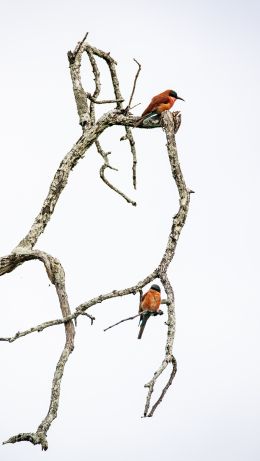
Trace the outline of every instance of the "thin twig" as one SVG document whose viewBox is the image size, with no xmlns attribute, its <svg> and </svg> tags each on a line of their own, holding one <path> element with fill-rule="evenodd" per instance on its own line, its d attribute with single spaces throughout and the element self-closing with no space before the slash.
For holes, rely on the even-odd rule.
<svg viewBox="0 0 260 461">
<path fill-rule="evenodd" d="M 85 41 L 87 37 L 89 32 L 86 32 L 86 33 L 82 40 L 79 42 L 78 43 L 75 48 L 74 52 L 69 51 L 68 54 L 69 61 L 70 60 L 74 62 L 77 55 L 82 45 Z"/>
<path fill-rule="evenodd" d="M 135 143 L 132 133 L 132 131 L 129 127 L 125 127 L 126 135 L 126 137 L 129 141 L 131 151 L 133 159 L 132 166 L 132 176 L 133 186 L 135 190 L 137 186 L 136 172 L 137 168 L 137 156 L 136 152 Z"/>
<path fill-rule="evenodd" d="M 102 157 L 105 163 L 101 166 L 100 171 L 100 177 L 105 184 L 115 192 L 124 198 L 127 202 L 133 204 L 131 205 L 136 206 L 136 203 L 125 194 L 116 187 L 109 181 L 108 180 L 105 175 L 105 170 L 108 168 L 113 170 L 118 171 L 117 169 L 111 166 L 109 162 L 108 155 L 112 153 L 108 152 L 105 152 L 102 148 L 99 141 L 96 141 L 95 143 L 98 151 L 99 153 Z"/>
<path fill-rule="evenodd" d="M 129 320 L 132 320 L 140 316 L 142 314 L 140 313 L 137 314 L 131 317 L 129 317 L 119 321 L 116 323 L 112 325 L 111 325 L 103 330 L 104 332 L 120 324 Z"/>
<path fill-rule="evenodd" d="M 113 99 L 107 100 L 98 100 L 93 97 L 90 93 L 86 93 L 89 100 L 94 103 L 97 104 L 107 104 L 120 102 L 124 102 L 124 99 L 117 100 Z"/>
<path fill-rule="evenodd" d="M 133 186 L 135 190 L 137 186 L 136 178 L 137 162 L 137 158 L 135 146 L 135 142 L 133 137 L 131 129 L 129 127 L 125 127 L 126 135 L 123 139 L 122 137 L 121 140 L 124 139 L 128 139 L 130 144 L 130 148 L 132 153 L 133 160 L 132 167 L 132 174 Z M 128 105 L 124 112 L 126 114 L 128 114 L 133 98 L 136 86 L 136 84 L 139 74 L 141 70 L 141 66 L 139 62 L 134 58 L 134 60 L 137 64 L 138 65 L 138 69 L 134 80 L 132 92 L 129 101 Z"/>
<path fill-rule="evenodd" d="M 127 108 L 125 110 L 126 115 L 129 112 L 130 108 L 133 98 L 136 87 L 136 83 L 140 72 L 141 70 L 141 65 L 134 57 L 133 59 L 136 63 L 138 65 L 138 69 L 136 74 L 135 77 L 133 85 L 132 93 L 131 94 Z"/>
<path fill-rule="evenodd" d="M 131 110 L 137 107 L 138 106 L 142 104 L 140 103 L 135 104 L 134 106 L 130 107 L 129 111 L 130 110 Z"/>
<path fill-rule="evenodd" d="M 87 93 L 88 100 L 89 98 L 91 102 L 90 105 L 90 120 L 92 125 L 94 125 L 96 120 L 95 111 L 95 101 L 99 95 L 101 91 L 101 84 L 99 68 L 98 67 L 94 56 L 93 53 L 90 48 L 86 48 L 86 52 L 88 56 L 90 63 L 92 67 L 92 71 L 94 75 L 95 89 L 92 95 L 89 94 L 91 93 Z"/>
<path fill-rule="evenodd" d="M 136 207 L 137 203 L 131 199 L 125 194 L 116 187 L 110 182 L 108 180 L 105 175 L 105 171 L 108 167 L 109 168 L 111 169 L 110 165 L 103 164 L 100 169 L 100 176 L 104 183 L 118 194 L 126 200 L 126 201 Z"/>
<path fill-rule="evenodd" d="M 141 316 L 142 315 L 148 314 L 148 313 L 153 316 L 161 315 L 164 313 L 160 310 L 161 311 L 152 312 L 148 310 L 147 310 L 140 312 L 134 316 L 123 319 L 112 325 L 103 330 L 104 332 L 120 324 L 129 320 L 132 320 L 136 318 Z"/>
<path fill-rule="evenodd" d="M 92 326 L 95 320 L 95 317 L 94 317 L 89 314 L 85 312 L 82 313 L 78 315 L 88 316 L 86 317 L 90 318 L 91 324 Z M 77 313 L 75 313 L 74 316 L 74 318 L 78 318 L 76 316 Z"/>
</svg>

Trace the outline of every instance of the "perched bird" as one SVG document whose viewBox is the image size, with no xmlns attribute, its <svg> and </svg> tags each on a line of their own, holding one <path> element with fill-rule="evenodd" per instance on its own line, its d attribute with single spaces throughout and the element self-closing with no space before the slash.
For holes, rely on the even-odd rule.
<svg viewBox="0 0 260 461">
<path fill-rule="evenodd" d="M 168 110 L 171 108 L 177 99 L 184 100 L 183 98 L 179 97 L 175 91 L 169 89 L 153 97 L 150 103 L 143 113 L 141 119 L 137 122 L 136 126 L 139 126 L 143 121 L 148 119 L 157 115 L 160 115 L 163 111 Z"/>
<path fill-rule="evenodd" d="M 161 291 L 160 287 L 156 284 L 153 284 L 149 290 L 142 297 L 139 309 L 139 313 L 141 312 L 145 312 L 146 313 L 140 315 L 140 323 L 139 321 L 140 328 L 138 336 L 138 339 L 141 339 L 146 323 L 150 316 L 153 315 L 162 314 L 162 311 L 159 309 L 161 301 L 161 297 L 160 293 Z"/>
</svg>

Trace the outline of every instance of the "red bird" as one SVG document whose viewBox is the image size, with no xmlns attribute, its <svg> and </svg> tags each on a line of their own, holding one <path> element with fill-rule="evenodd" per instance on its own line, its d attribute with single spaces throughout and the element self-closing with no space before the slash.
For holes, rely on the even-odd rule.
<svg viewBox="0 0 260 461">
<path fill-rule="evenodd" d="M 156 115 L 160 115 L 163 111 L 168 110 L 171 108 L 177 99 L 184 100 L 183 98 L 179 97 L 175 91 L 169 89 L 153 97 L 150 103 L 143 113 L 142 112 L 142 117 L 138 122 L 136 126 L 137 126 L 142 123 L 145 119 L 147 119 Z"/>
<path fill-rule="evenodd" d="M 153 284 L 146 294 L 144 294 L 141 301 L 139 309 L 139 312 L 146 312 L 145 314 L 141 314 L 140 319 L 140 323 L 139 321 L 140 328 L 138 336 L 138 339 L 141 339 L 146 323 L 150 316 L 153 315 L 162 314 L 162 311 L 159 309 L 161 301 L 160 288 L 157 284 Z"/>
</svg>

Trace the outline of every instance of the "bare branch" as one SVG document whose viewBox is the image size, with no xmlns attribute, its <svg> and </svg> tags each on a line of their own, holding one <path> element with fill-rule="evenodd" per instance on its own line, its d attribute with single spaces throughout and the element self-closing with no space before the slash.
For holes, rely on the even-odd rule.
<svg viewBox="0 0 260 461">
<path fill-rule="evenodd" d="M 82 55 L 84 51 L 84 43 L 87 37 L 88 33 L 87 33 L 81 42 L 80 41 L 73 52 L 69 51 L 68 54 L 68 58 L 70 65 L 70 70 L 73 88 L 76 104 L 81 126 L 89 125 L 90 121 L 90 115 L 89 111 L 87 95 L 83 87 L 80 74 Z"/>
<path fill-rule="evenodd" d="M 119 82 L 116 71 L 116 61 L 108 54 L 89 45 L 86 48 L 92 67 L 94 75 L 94 79 L 96 84 L 96 89 L 92 97 L 90 97 L 93 103 L 100 103 L 100 104 L 109 102 L 110 103 L 116 102 L 118 110 L 122 108 L 122 103 L 124 100 L 121 95 L 120 87 L 119 86 Z M 111 76 L 115 96 L 116 100 L 111 100 L 97 101 L 96 98 L 98 94 L 99 96 L 101 86 L 100 81 L 100 76 L 97 64 L 93 56 L 94 54 L 105 60 L 109 68 Z M 109 166 L 109 162 L 105 158 L 104 164 L 100 170 L 100 178 L 104 181 L 106 185 L 123 197 L 126 201 L 136 207 L 136 202 L 133 201 L 117 188 L 110 183 L 105 176 L 105 169 Z M 131 131 L 129 127 L 125 127 L 126 133 L 126 137 L 129 141 L 132 154 L 133 158 L 133 185 L 136 190 L 136 168 L 137 160 L 136 156 L 135 143 Z M 139 67 L 137 74 L 135 78 L 134 86 L 130 100 L 131 102 L 133 97 L 136 81 L 138 77 L 141 67 L 139 63 L 135 60 Z M 94 118 L 94 108 L 91 104 L 91 117 L 92 123 Z M 129 112 L 126 109 L 125 113 Z M 100 150 L 98 149 L 98 150 L 100 154 Z"/>
<path fill-rule="evenodd" d="M 178 211 L 174 218 L 165 252 L 159 265 L 158 270 L 160 279 L 167 295 L 168 311 L 168 319 L 167 323 L 168 329 L 165 350 L 165 357 L 161 365 L 154 374 L 152 379 L 145 385 L 148 389 L 144 412 L 144 417 L 153 415 L 154 411 L 161 402 L 167 390 L 171 384 L 176 372 L 176 362 L 172 354 L 173 343 L 175 334 L 175 306 L 173 289 L 167 275 L 168 268 L 173 258 L 180 233 L 185 223 L 188 212 L 190 199 L 190 192 L 186 187 L 183 175 L 179 163 L 174 133 L 176 129 L 171 116 L 168 112 L 162 113 L 162 121 L 167 141 L 167 149 L 173 178 L 178 188 L 180 200 L 180 206 Z M 169 380 L 161 395 L 150 411 L 151 399 L 155 384 L 158 378 L 171 362 L 173 365 L 173 370 Z M 178 129 L 180 124 L 176 124 Z"/>
<path fill-rule="evenodd" d="M 158 269 L 157 269 L 133 286 L 119 290 L 113 290 L 113 291 L 106 294 L 102 294 L 88 301 L 81 304 L 77 307 L 75 312 L 84 312 L 94 305 L 101 303 L 106 300 L 114 298 L 138 293 L 141 289 L 151 282 L 157 278 L 158 274 Z"/>
<path fill-rule="evenodd" d="M 140 105 L 142 103 L 138 103 L 133 106 L 129 108 L 131 109 L 128 110 L 131 110 Z"/>
<path fill-rule="evenodd" d="M 88 44 L 85 49 L 90 51 L 95 55 L 105 60 L 108 66 L 110 73 L 114 91 L 115 97 L 117 101 L 117 108 L 120 109 L 122 108 L 122 102 L 119 102 L 124 99 L 122 96 L 120 89 L 119 81 L 117 76 L 116 67 L 117 63 L 110 55 L 110 53 L 107 53 Z"/>
<path fill-rule="evenodd" d="M 44 322 L 36 326 L 23 331 L 18 331 L 14 336 L 10 337 L 0 337 L 0 341 L 3 341 L 11 343 L 29 334 L 36 332 L 41 332 L 46 329 L 50 327 L 60 325 L 66 323 L 71 320 L 76 320 L 76 319 L 79 315 L 83 315 L 88 317 L 91 321 L 91 326 L 96 318 L 94 317 L 89 314 L 84 312 L 85 313 L 77 313 L 71 314 L 68 316 L 62 319 L 57 319 Z"/>
<path fill-rule="evenodd" d="M 143 296 L 143 292 L 142 288 L 139 292 L 139 310 L 138 308 L 139 313 L 142 313 L 141 308 L 142 300 Z"/>
<path fill-rule="evenodd" d="M 63 351 L 57 364 L 52 383 L 52 387 L 50 405 L 48 412 L 46 416 L 39 426 L 35 433 L 20 433 L 17 435 L 11 437 L 2 444 L 21 442 L 22 441 L 26 441 L 30 442 L 35 445 L 39 443 L 44 451 L 48 449 L 47 433 L 53 421 L 57 417 L 57 413 L 59 405 L 60 391 L 60 387 L 61 381 L 66 363 L 71 352 L 70 346 L 66 345 Z"/>
<path fill-rule="evenodd" d="M 99 95 L 101 90 L 100 73 L 95 59 L 92 51 L 89 46 L 86 50 L 91 64 L 94 76 L 95 86 L 95 90 L 92 97 L 88 92 L 88 97 L 91 101 L 90 108 L 90 112 L 91 124 L 94 125 L 96 120 L 95 113 L 95 103 L 97 103 L 96 99 Z M 100 176 L 104 183 L 113 190 L 124 198 L 129 202 L 130 200 L 125 194 L 115 187 L 109 182 L 105 176 L 105 169 L 108 168 L 115 170 L 117 170 L 111 166 L 108 158 L 109 152 L 106 153 L 101 146 L 100 141 L 96 139 L 95 143 L 97 148 L 98 153 L 102 156 L 104 163 L 100 169 Z M 118 102 L 117 100 L 114 102 Z"/>
<path fill-rule="evenodd" d="M 110 100 L 96 100 L 90 93 L 86 93 L 89 100 L 94 103 L 97 104 L 107 104 L 121 102 L 125 101 L 123 99 L 119 100 L 112 99 Z"/>
<path fill-rule="evenodd" d="M 133 158 L 132 171 L 133 186 L 135 190 L 137 186 L 136 179 L 137 159 L 137 158 L 135 146 L 135 142 L 133 137 L 131 129 L 129 127 L 125 127 L 126 135 L 120 140 L 124 140 L 128 139 L 130 144 L 130 148 L 132 153 Z M 138 64 L 138 68 L 134 81 L 132 92 L 129 101 L 128 105 L 124 112 L 126 114 L 128 114 L 131 106 L 136 86 L 136 84 L 139 74 L 141 70 L 141 66 L 139 62 L 135 59 L 133 60 Z"/>
<path fill-rule="evenodd" d="M 136 150 L 135 146 L 135 142 L 133 137 L 131 129 L 129 127 L 125 127 L 126 134 L 125 139 L 128 139 L 129 141 L 130 146 L 132 154 L 133 159 L 132 168 L 132 172 L 133 186 L 136 190 L 137 185 L 136 178 L 137 160 Z"/>
<path fill-rule="evenodd" d="M 132 102 L 136 86 L 136 84 L 139 74 L 141 70 L 141 64 L 134 58 L 133 60 L 137 63 L 138 67 L 138 69 L 135 77 L 132 91 L 127 108 L 125 110 L 126 115 L 129 112 Z"/>
<path fill-rule="evenodd" d="M 10 337 L 0 337 L 0 341 L 5 341 L 11 343 L 22 337 L 26 336 L 29 334 L 36 332 L 41 332 L 45 329 L 50 327 L 53 326 L 65 323 L 68 321 L 73 319 L 75 317 L 72 315 L 69 316 L 64 319 L 58 319 L 50 321 L 47 321 L 34 327 L 32 327 L 26 330 L 22 331 L 18 331 L 14 336 Z"/>
<path fill-rule="evenodd" d="M 47 414 L 35 433 L 19 434 L 9 439 L 3 443 L 14 443 L 18 441 L 26 440 L 32 443 L 41 445 L 43 450 L 47 450 L 48 446 L 47 439 L 47 433 L 54 419 L 56 418 L 59 405 L 60 393 L 60 385 L 66 363 L 70 354 L 74 348 L 74 340 L 75 332 L 73 322 L 67 319 L 71 314 L 65 286 L 65 274 L 62 265 L 57 259 L 46 253 L 38 250 L 26 251 L 22 254 L 21 249 L 20 252 L 10 256 L 11 260 L 16 259 L 16 265 L 13 269 L 27 260 L 38 259 L 43 262 L 48 276 L 50 280 L 55 286 L 63 318 L 67 320 L 64 323 L 66 339 L 64 348 L 60 358 L 57 364 L 52 383 L 52 389 L 49 409 Z"/>
<path fill-rule="evenodd" d="M 151 417 L 152 417 L 157 407 L 162 401 L 167 391 L 172 383 L 174 378 L 177 371 L 177 364 L 176 360 L 172 355 L 172 364 L 173 368 L 168 381 L 163 389 L 161 394 L 157 401 L 155 402 L 150 411 L 148 415 L 146 416 Z"/>
<path fill-rule="evenodd" d="M 0 337 L 0 341 L 7 342 L 11 343 L 23 337 L 35 332 L 41 332 L 46 329 L 50 327 L 60 325 L 65 323 L 71 320 L 76 320 L 80 316 L 87 316 L 90 320 L 92 326 L 95 319 L 95 317 L 86 312 L 82 312 L 79 310 L 62 319 L 56 319 L 47 321 L 42 323 L 23 331 L 19 331 L 14 335 L 10 337 Z M 140 315 L 140 313 L 132 317 L 128 318 L 120 321 L 113 326 L 128 320 L 134 319 Z M 162 300 L 160 304 L 168 304 L 167 300 Z M 110 326 L 103 331 L 113 327 Z M 142 290 L 139 292 L 142 293 Z M 92 304 L 95 305 L 95 303 Z"/>
<path fill-rule="evenodd" d="M 105 171 L 107 168 L 111 168 L 111 166 L 106 164 L 103 164 L 100 169 L 100 176 L 104 183 L 113 190 L 125 199 L 126 201 L 134 206 L 136 206 L 136 202 L 131 199 L 125 194 L 116 187 L 110 182 L 109 182 L 105 176 Z"/>
<path fill-rule="evenodd" d="M 86 316 L 90 319 L 91 323 L 92 326 L 95 320 L 95 317 L 94 317 L 89 314 L 85 312 L 81 312 L 83 313 L 76 313 L 72 316 L 76 319 L 79 315 Z"/>
<path fill-rule="evenodd" d="M 92 68 L 94 74 L 95 88 L 92 99 L 90 107 L 90 111 L 91 121 L 92 125 L 94 125 L 96 119 L 95 114 L 95 107 L 96 99 L 100 93 L 101 89 L 100 74 L 97 64 L 92 51 L 88 48 L 86 51 L 88 55 Z M 98 153 L 102 156 L 104 163 L 100 170 L 100 176 L 103 181 L 108 185 L 109 184 L 109 187 L 113 188 L 112 184 L 108 183 L 106 180 L 104 172 L 106 166 L 112 169 L 109 162 L 108 156 L 110 153 L 106 153 L 101 146 L 100 141 L 97 139 L 95 143 L 97 148 Z"/>
<path fill-rule="evenodd" d="M 108 156 L 109 154 L 110 156 L 111 152 L 106 152 L 103 150 L 99 141 L 96 141 L 96 146 L 99 153 L 102 157 L 105 163 L 101 166 L 100 171 L 100 177 L 107 186 L 124 198 L 127 202 L 133 204 L 131 205 L 136 206 L 136 202 L 132 201 L 129 197 L 117 188 L 109 181 L 108 180 L 105 175 L 105 170 L 108 168 L 113 170 L 118 171 L 118 170 L 110 165 Z"/>
<path fill-rule="evenodd" d="M 95 85 L 95 89 L 93 93 L 90 98 L 90 93 L 87 93 L 87 97 L 91 100 L 90 109 L 90 116 L 91 124 L 94 125 L 96 120 L 95 111 L 95 101 L 99 95 L 101 91 L 101 87 L 100 74 L 96 61 L 92 52 L 88 49 L 86 49 L 86 52 L 88 56 L 92 69 L 94 76 Z M 91 98 L 92 98 L 94 99 L 92 101 Z"/>
<path fill-rule="evenodd" d="M 141 313 L 139 313 L 135 315 L 134 316 L 123 319 L 112 325 L 111 325 L 103 330 L 104 332 L 120 324 L 129 320 L 132 320 L 138 317 L 140 317 Z"/>
<path fill-rule="evenodd" d="M 68 54 L 68 56 L 69 60 L 74 62 L 75 60 L 75 58 L 82 45 L 85 41 L 88 35 L 88 32 L 86 32 L 86 33 L 82 40 L 79 42 L 78 43 L 75 48 L 74 52 L 69 51 Z"/>
<path fill-rule="evenodd" d="M 112 325 L 103 330 L 104 332 L 120 324 L 129 320 L 132 320 L 138 317 L 140 317 L 140 315 L 144 315 L 148 313 L 152 316 L 163 315 L 163 312 L 161 310 L 154 312 L 148 311 L 144 311 L 140 312 L 134 316 L 123 319 Z"/>
</svg>

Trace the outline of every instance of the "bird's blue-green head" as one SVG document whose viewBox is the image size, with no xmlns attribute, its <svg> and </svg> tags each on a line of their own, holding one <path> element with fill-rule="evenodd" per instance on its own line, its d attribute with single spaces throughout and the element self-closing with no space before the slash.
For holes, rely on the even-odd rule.
<svg viewBox="0 0 260 461">
<path fill-rule="evenodd" d="M 170 90 L 170 92 L 169 96 L 174 97 L 176 99 L 180 99 L 180 100 L 184 101 L 184 99 L 178 96 L 176 92 L 172 90 Z"/>
<path fill-rule="evenodd" d="M 158 292 L 162 292 L 161 291 L 160 287 L 156 284 L 154 284 L 151 286 L 151 290 L 152 289 Z"/>
</svg>

